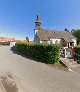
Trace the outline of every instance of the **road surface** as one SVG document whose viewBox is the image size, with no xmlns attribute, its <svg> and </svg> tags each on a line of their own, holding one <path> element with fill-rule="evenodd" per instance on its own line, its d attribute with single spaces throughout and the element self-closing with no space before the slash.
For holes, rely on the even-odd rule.
<svg viewBox="0 0 80 92">
<path fill-rule="evenodd" d="M 9 46 L 0 46 L 0 92 L 80 92 L 80 73 L 75 71 L 69 72 L 64 71 L 60 70 L 58 70 L 45 64 L 29 59 L 17 54 L 18 53 L 13 53 L 13 52 Z"/>
</svg>

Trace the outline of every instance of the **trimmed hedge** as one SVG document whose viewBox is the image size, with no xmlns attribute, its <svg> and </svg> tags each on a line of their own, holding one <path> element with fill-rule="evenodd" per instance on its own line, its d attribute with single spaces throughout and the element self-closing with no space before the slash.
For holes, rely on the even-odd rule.
<svg viewBox="0 0 80 92">
<path fill-rule="evenodd" d="M 79 45 L 74 48 L 75 54 L 75 58 L 76 60 L 80 60 L 80 45 Z"/>
<path fill-rule="evenodd" d="M 54 45 L 56 44 L 52 45 L 38 44 L 27 44 L 19 42 L 17 43 L 16 44 L 17 51 L 18 51 L 22 54 L 27 56 L 32 57 L 41 61 L 42 62 L 51 64 L 58 63 L 60 59 L 59 54 L 60 46 L 58 45 Z"/>
</svg>

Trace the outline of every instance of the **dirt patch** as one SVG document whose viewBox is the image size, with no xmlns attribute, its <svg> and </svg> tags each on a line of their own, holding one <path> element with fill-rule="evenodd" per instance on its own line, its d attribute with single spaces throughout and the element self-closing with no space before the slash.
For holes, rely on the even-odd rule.
<svg viewBox="0 0 80 92">
<path fill-rule="evenodd" d="M 57 64 L 47 64 L 50 66 L 60 70 L 67 71 L 68 73 L 68 68 L 59 63 Z"/>
<path fill-rule="evenodd" d="M 13 77 L 10 73 L 6 73 L 8 74 L 1 76 L 1 81 L 3 86 L 6 91 L 7 92 L 18 92 L 18 89 Z"/>
</svg>

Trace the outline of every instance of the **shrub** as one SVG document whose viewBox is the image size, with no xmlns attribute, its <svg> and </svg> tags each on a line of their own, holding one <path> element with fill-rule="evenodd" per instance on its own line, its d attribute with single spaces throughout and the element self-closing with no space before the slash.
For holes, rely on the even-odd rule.
<svg viewBox="0 0 80 92">
<path fill-rule="evenodd" d="M 25 55 L 31 57 L 35 58 L 41 61 L 42 62 L 52 64 L 59 62 L 60 59 L 59 54 L 59 47 L 61 46 L 57 45 L 54 45 L 56 44 L 52 45 L 38 44 L 27 44 L 19 42 L 17 43 L 16 44 L 17 51 L 21 52 L 20 53 Z"/>
<path fill-rule="evenodd" d="M 80 60 L 80 45 L 79 45 L 74 48 L 75 54 L 75 58 L 76 60 Z"/>
</svg>

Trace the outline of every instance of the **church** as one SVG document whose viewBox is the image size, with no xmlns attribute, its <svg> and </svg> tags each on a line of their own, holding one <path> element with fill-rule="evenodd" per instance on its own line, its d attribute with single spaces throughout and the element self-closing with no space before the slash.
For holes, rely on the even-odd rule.
<svg viewBox="0 0 80 92">
<path fill-rule="evenodd" d="M 60 44 L 65 50 L 66 52 L 67 48 L 73 48 L 77 45 L 76 41 L 77 43 L 77 38 L 72 35 L 71 33 L 63 31 L 52 30 L 48 30 L 43 28 L 41 28 L 41 24 L 42 24 L 40 20 L 40 16 L 38 14 L 37 17 L 35 24 L 34 35 L 34 43 L 39 44 L 41 43 L 46 44 Z"/>
</svg>

